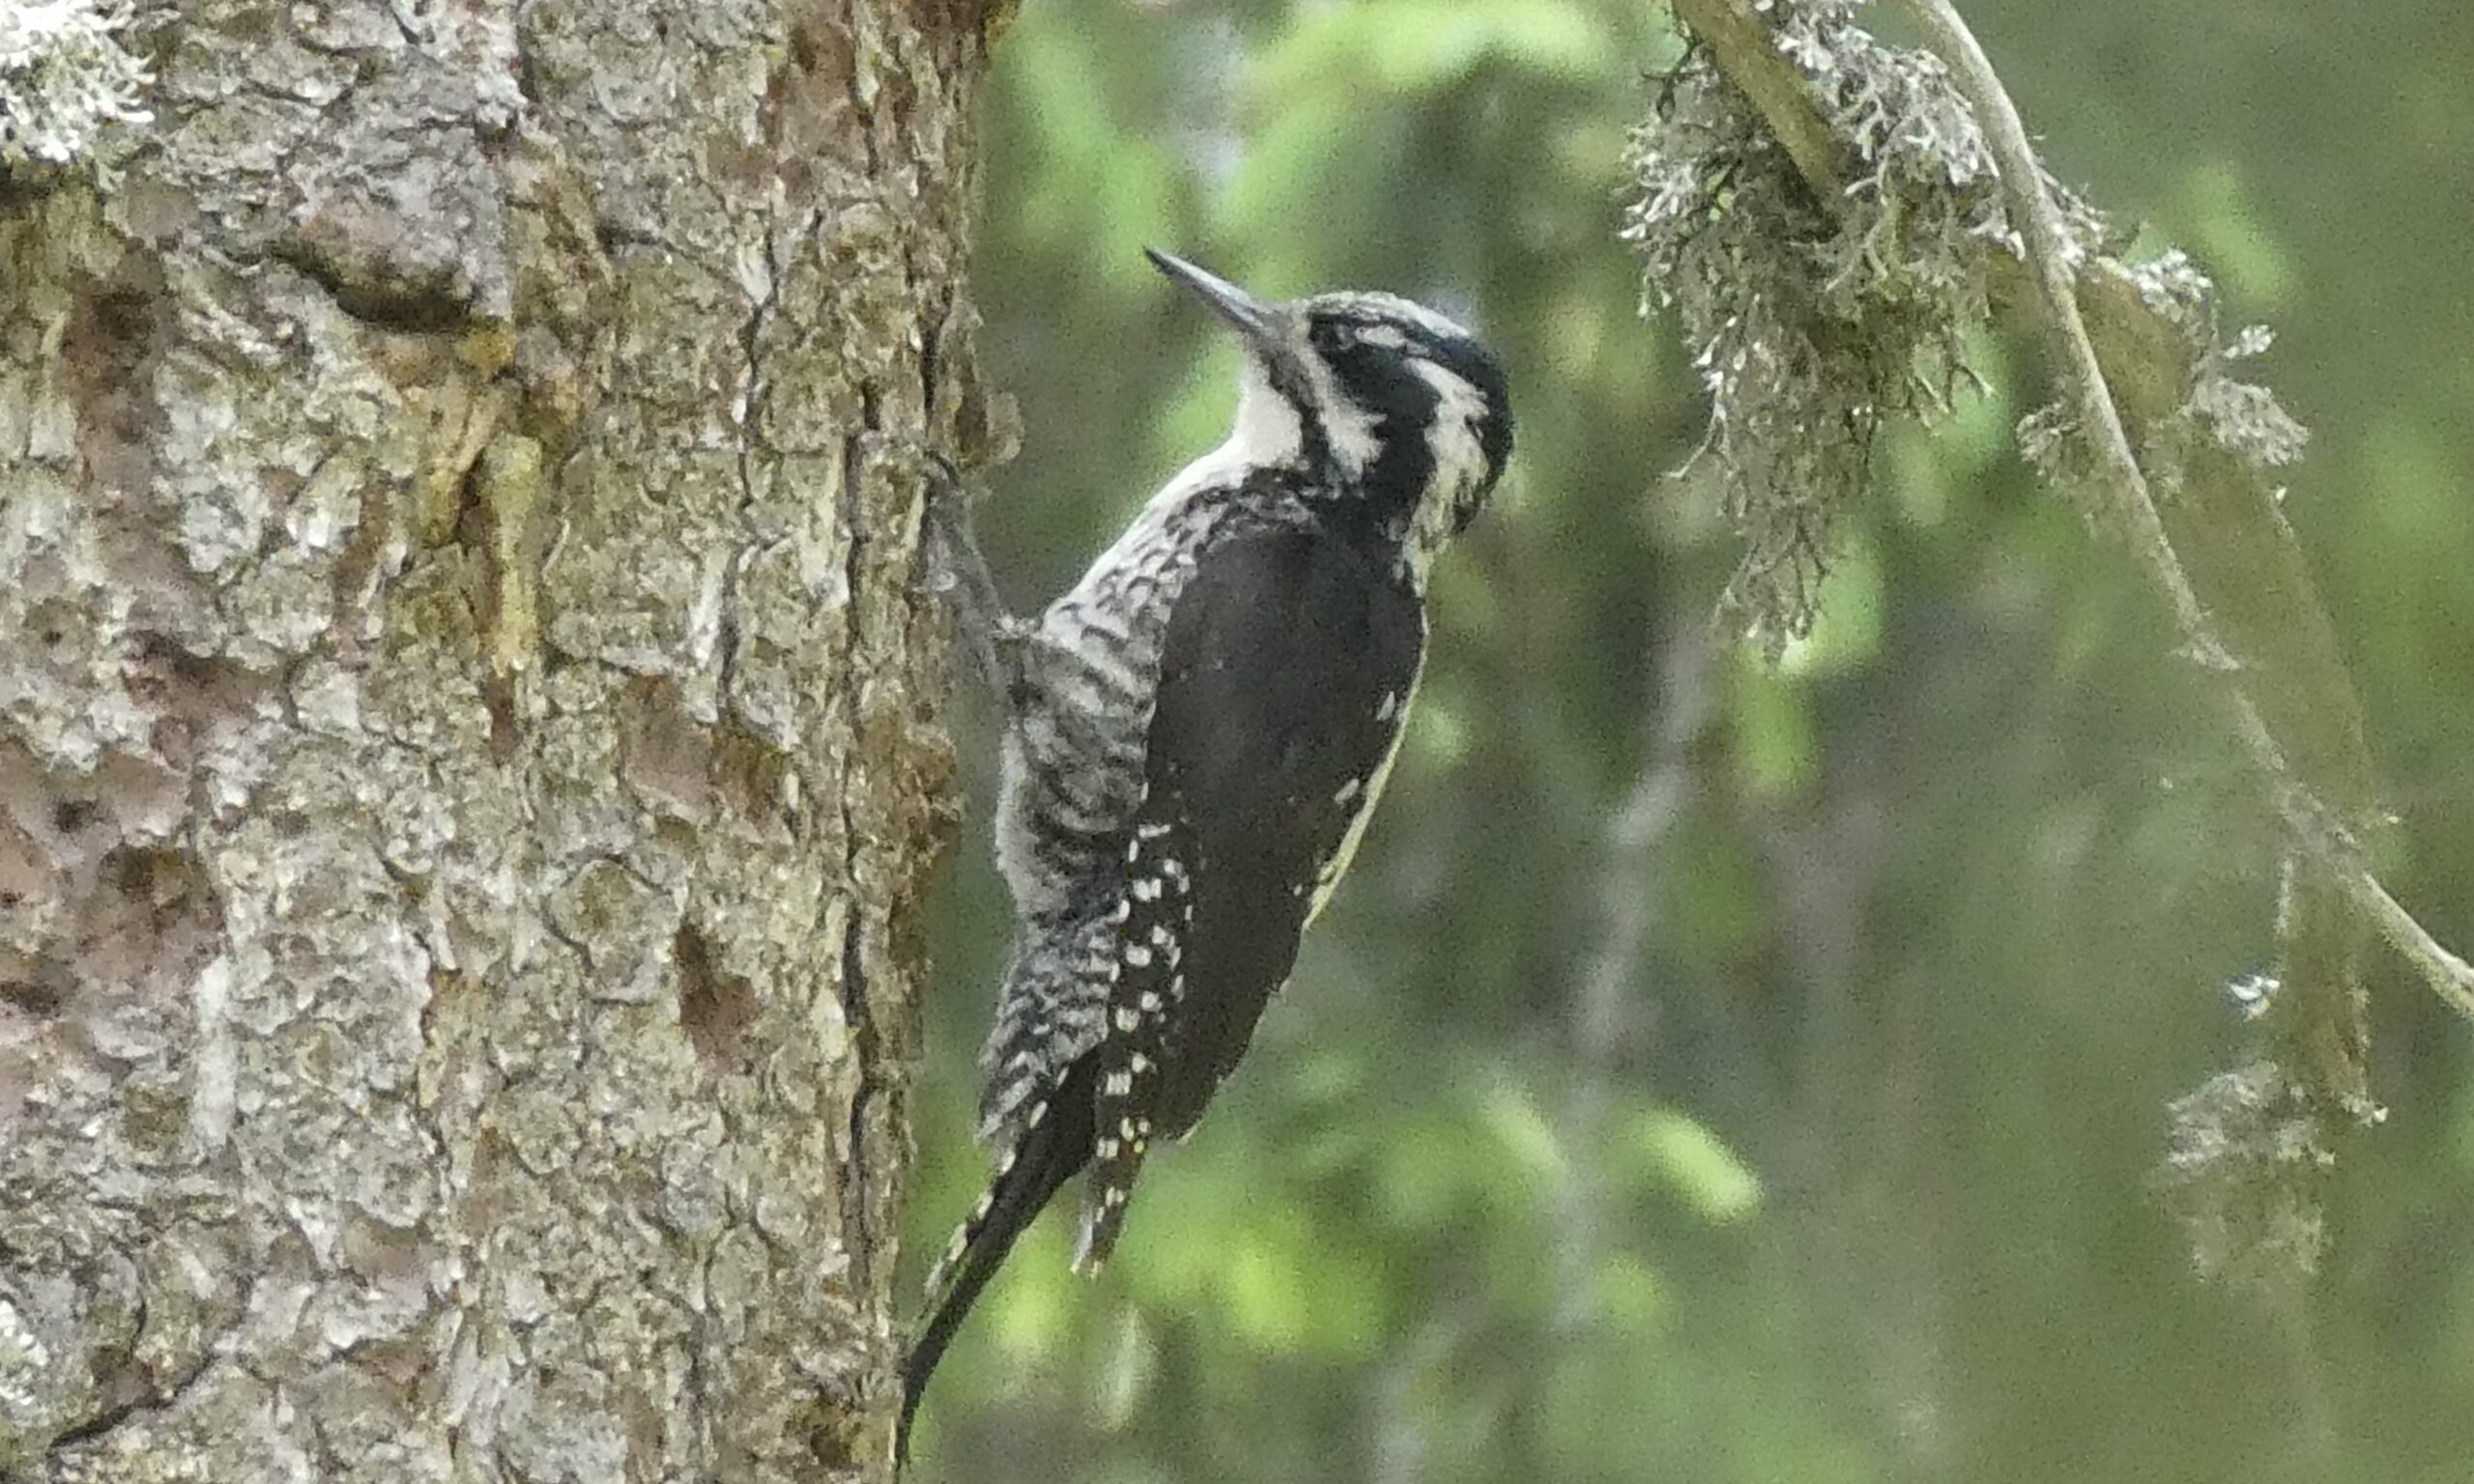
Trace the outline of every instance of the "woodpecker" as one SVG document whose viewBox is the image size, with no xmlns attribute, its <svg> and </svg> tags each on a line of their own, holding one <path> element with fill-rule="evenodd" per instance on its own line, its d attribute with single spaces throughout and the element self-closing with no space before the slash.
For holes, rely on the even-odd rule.
<svg viewBox="0 0 2474 1484">
<path fill-rule="evenodd" d="M 1301 937 L 1346 868 L 1394 758 L 1424 663 L 1425 588 L 1433 557 L 1479 514 L 1511 451 L 1512 424 L 1501 367 L 1470 333 L 1440 314 L 1389 294 L 1355 292 L 1269 303 L 1182 259 L 1153 251 L 1150 260 L 1233 328 L 1244 352 L 1239 407 L 1228 441 L 1171 478 L 1070 590 L 1031 622 L 1009 616 L 950 502 L 939 516 L 964 620 L 1007 709 L 995 849 L 1018 919 L 985 1062 L 980 1135 L 995 1149 L 992 1178 L 930 1279 L 927 1319 L 905 1363 L 900 1448 L 936 1361 L 1016 1240 L 1067 1181 L 1088 1168 L 1075 1268 L 1092 1271 L 1115 1244 L 1152 1142 L 1185 1136 L 1246 1049 L 1260 1013 L 1292 970 Z"/>
</svg>

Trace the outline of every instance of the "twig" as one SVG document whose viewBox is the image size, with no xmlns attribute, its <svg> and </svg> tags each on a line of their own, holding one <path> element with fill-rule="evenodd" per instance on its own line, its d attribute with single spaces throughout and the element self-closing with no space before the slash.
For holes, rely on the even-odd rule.
<svg viewBox="0 0 2474 1484">
<path fill-rule="evenodd" d="M 2400 953 L 2414 962 L 2445 1003 L 2474 1020 L 2474 967 L 2446 949 L 2394 899 L 2373 873 L 2355 833 L 2297 777 L 2246 688 L 2171 542 L 2078 306 L 2075 279 L 2059 218 L 2015 106 L 1981 47 L 1948 0 L 1906 0 L 1977 112 L 1996 160 L 2029 268 L 2060 343 L 2084 428 L 2106 474 L 2120 494 L 2132 547 L 2163 589 L 2188 643 L 2202 664 L 2224 675 L 2238 732 L 2270 785 L 2275 808 L 2299 845 L 2345 892 Z"/>
<path fill-rule="evenodd" d="M 1718 0 L 1673 0 L 1676 13 L 1693 32 L 1726 59 L 1725 71 L 1732 81 L 1750 97 L 1803 179 L 1824 196 L 1836 196 L 1857 173 L 1852 152 L 1821 114 L 1808 106 L 1802 74 L 1771 45 L 1766 23 L 1754 11 Z"/>
<path fill-rule="evenodd" d="M 1656 857 L 1666 850 L 1697 785 L 1693 751 L 1709 718 L 1709 630 L 1689 625 L 1660 650 L 1645 724 L 1650 756 L 1605 833 L 1599 910 L 1599 941 L 1575 988 L 1569 1059 L 1570 1092 L 1565 1117 L 1570 1144 L 1577 1151 L 1564 1187 L 1557 1323 L 1578 1327 L 1592 1313 L 1590 1286 L 1602 1247 L 1606 1180 L 1600 1170 L 1617 1067 L 1657 915 L 1653 881 Z"/>
</svg>

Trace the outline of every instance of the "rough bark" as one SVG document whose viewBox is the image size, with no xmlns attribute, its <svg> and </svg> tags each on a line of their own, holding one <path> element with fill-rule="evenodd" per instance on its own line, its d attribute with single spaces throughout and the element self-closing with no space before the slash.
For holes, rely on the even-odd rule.
<svg viewBox="0 0 2474 1484">
<path fill-rule="evenodd" d="M 164 1 L 138 17 L 156 120 L 114 186 L 20 182 L 0 195 L 0 1476 L 61 1480 L 772 1480 L 880 1476 L 891 1434 L 893 1214 L 904 1167 L 920 879 L 947 833 L 941 620 L 914 583 L 924 447 L 972 463 L 989 441 L 961 292 L 972 108 L 986 45 L 976 6 L 899 0 Z"/>
</svg>

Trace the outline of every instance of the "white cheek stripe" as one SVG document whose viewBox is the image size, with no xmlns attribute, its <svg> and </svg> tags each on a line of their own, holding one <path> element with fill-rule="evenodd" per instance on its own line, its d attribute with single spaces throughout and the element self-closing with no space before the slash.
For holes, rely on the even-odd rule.
<svg viewBox="0 0 2474 1484">
<path fill-rule="evenodd" d="M 1303 358 L 1312 384 L 1312 391 L 1324 422 L 1324 432 L 1336 462 L 1350 478 L 1359 477 L 1370 466 L 1379 451 L 1373 414 L 1343 396 L 1327 364 L 1318 357 L 1309 355 Z"/>
<path fill-rule="evenodd" d="M 1303 431 L 1296 410 L 1272 387 L 1261 366 L 1251 353 L 1244 355 L 1240 398 L 1234 429 L 1224 444 L 1198 464 L 1212 466 L 1213 471 L 1290 462 L 1302 448 Z M 1174 484 L 1193 486 L 1194 470 L 1190 469 Z"/>
<path fill-rule="evenodd" d="M 1438 408 L 1426 435 L 1434 461 L 1434 475 L 1422 499 L 1417 524 L 1419 541 L 1430 551 L 1450 537 L 1454 507 L 1462 494 L 1485 476 L 1485 459 L 1477 429 L 1488 411 L 1484 394 L 1459 375 L 1430 360 L 1413 360 L 1414 370 L 1438 393 Z"/>
</svg>

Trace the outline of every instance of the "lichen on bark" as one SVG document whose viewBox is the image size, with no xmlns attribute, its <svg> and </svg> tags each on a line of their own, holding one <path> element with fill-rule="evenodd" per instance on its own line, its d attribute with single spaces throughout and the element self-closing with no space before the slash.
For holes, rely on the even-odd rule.
<svg viewBox="0 0 2474 1484">
<path fill-rule="evenodd" d="M 967 7 L 556 0 L 446 8 L 354 3 L 288 10 L 213 0 L 138 14 L 158 118 L 110 190 L 68 179 L 0 203 L 0 1473 L 64 1480 L 800 1478 L 877 1474 L 889 1444 L 892 1213 L 904 1165 L 919 882 L 949 831 L 941 625 L 914 581 L 925 448 L 971 463 L 989 442 L 963 290 L 973 104 L 985 43 Z"/>
<path fill-rule="evenodd" d="M 47 175 L 83 160 L 98 179 L 109 180 L 113 161 L 96 155 L 97 147 L 116 126 L 146 124 L 151 116 L 142 101 L 149 75 L 143 64 L 122 45 L 117 34 L 129 21 L 127 7 L 102 0 L 17 0 L 0 14 L 0 179 L 11 174 Z"/>
</svg>

